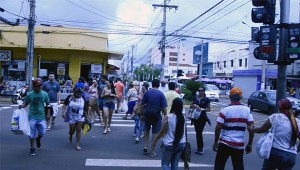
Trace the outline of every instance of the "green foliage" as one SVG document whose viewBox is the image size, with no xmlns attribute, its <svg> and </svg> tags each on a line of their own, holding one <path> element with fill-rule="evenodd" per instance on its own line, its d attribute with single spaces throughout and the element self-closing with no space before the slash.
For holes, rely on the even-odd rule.
<svg viewBox="0 0 300 170">
<path fill-rule="evenodd" d="M 182 93 L 184 93 L 185 94 L 184 99 L 185 99 L 189 101 L 191 101 L 195 95 L 197 91 L 200 88 L 198 87 L 202 87 L 204 86 L 202 82 L 196 82 L 192 80 L 188 80 L 188 82 L 187 80 L 182 88 Z"/>
</svg>

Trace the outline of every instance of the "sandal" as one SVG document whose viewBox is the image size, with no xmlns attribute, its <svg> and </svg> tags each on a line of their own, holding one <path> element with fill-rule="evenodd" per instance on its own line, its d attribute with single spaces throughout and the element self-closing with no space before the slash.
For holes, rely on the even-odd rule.
<svg viewBox="0 0 300 170">
<path fill-rule="evenodd" d="M 156 153 L 154 152 L 150 154 L 150 157 L 154 158 L 156 155 Z"/>
</svg>

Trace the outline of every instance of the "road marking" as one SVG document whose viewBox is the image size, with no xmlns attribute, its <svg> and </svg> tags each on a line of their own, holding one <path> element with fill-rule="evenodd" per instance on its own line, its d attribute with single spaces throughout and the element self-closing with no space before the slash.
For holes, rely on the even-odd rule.
<svg viewBox="0 0 300 170">
<path fill-rule="evenodd" d="M 0 107 L 3 109 L 9 109 L 13 107 L 11 107 Z"/>
<path fill-rule="evenodd" d="M 86 159 L 85 166 L 93 166 L 112 167 L 153 167 L 157 168 L 161 167 L 161 160 L 146 160 L 122 159 Z M 206 164 L 202 164 L 190 163 L 189 166 L 192 167 L 212 167 L 215 165 Z M 184 164 L 181 162 L 179 162 L 179 167 L 184 167 Z"/>
</svg>

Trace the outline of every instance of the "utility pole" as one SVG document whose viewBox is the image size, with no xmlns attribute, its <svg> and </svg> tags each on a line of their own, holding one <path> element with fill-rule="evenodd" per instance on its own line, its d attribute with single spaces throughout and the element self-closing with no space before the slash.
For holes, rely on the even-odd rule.
<svg viewBox="0 0 300 170">
<path fill-rule="evenodd" d="M 161 69 L 160 80 L 164 79 L 164 67 L 165 63 L 164 65 L 165 57 L 165 49 L 166 33 L 166 9 L 168 8 L 170 9 L 175 8 L 176 11 L 178 7 L 179 6 L 171 5 L 167 5 L 167 1 L 169 2 L 170 0 L 164 0 L 164 4 L 163 5 L 157 4 L 155 4 L 151 5 L 155 8 L 159 7 L 163 7 L 163 19 L 162 28 L 163 26 L 162 33 L 162 39 L 160 43 L 161 43 L 161 55 L 162 53 L 161 62 Z"/>
<path fill-rule="evenodd" d="M 26 83 L 27 85 L 28 83 L 30 91 L 32 88 L 32 84 L 33 68 L 33 64 L 34 46 L 34 35 L 35 17 L 35 0 L 30 0 L 30 14 L 28 22 L 28 33 L 27 42 L 26 59 Z"/>
<path fill-rule="evenodd" d="M 264 60 L 262 60 L 262 70 L 261 85 L 261 90 L 265 90 L 265 89 L 266 81 L 265 83 L 266 79 L 266 61 Z"/>
<path fill-rule="evenodd" d="M 127 57 L 127 61 L 126 74 L 126 79 L 128 83 L 130 82 L 129 79 L 129 75 L 128 77 L 129 73 L 129 49 L 128 51 Z"/>
<path fill-rule="evenodd" d="M 290 0 L 283 0 L 285 1 L 280 1 L 280 24 L 281 26 L 280 31 L 279 48 L 279 52 L 278 61 L 285 61 L 286 55 L 286 46 L 288 31 L 286 25 L 289 24 L 290 6 Z M 277 80 L 276 103 L 281 99 L 286 97 L 286 83 L 287 77 L 286 79 L 287 65 L 285 64 L 280 65 L 279 63 L 278 67 Z"/>
<path fill-rule="evenodd" d="M 133 67 L 134 53 L 134 45 L 131 45 L 132 49 L 132 53 L 131 62 L 131 80 L 135 79 L 134 78 L 133 73 Z"/>
<path fill-rule="evenodd" d="M 198 71 L 199 77 L 199 82 L 201 82 L 202 78 L 202 68 L 203 60 L 203 56 L 204 52 L 203 54 L 204 47 L 203 40 L 201 42 L 201 54 L 199 56 L 199 61 L 198 66 L 199 70 L 198 68 L 199 73 Z"/>
</svg>

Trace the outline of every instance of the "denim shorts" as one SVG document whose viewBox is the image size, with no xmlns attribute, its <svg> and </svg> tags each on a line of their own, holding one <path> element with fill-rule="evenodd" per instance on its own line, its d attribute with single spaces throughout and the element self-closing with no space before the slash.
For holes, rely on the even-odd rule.
<svg viewBox="0 0 300 170">
<path fill-rule="evenodd" d="M 155 134 L 159 132 L 161 128 L 162 124 L 162 120 L 161 115 L 159 119 L 145 119 L 145 129 L 146 131 L 150 131 L 152 125 L 152 134 Z"/>
<path fill-rule="evenodd" d="M 115 103 L 113 102 L 105 102 L 107 103 L 103 103 L 103 108 L 108 108 L 110 110 L 114 110 L 115 108 Z"/>
<path fill-rule="evenodd" d="M 137 100 L 133 101 L 128 102 L 128 111 L 125 113 L 133 114 L 134 108 L 136 104 Z"/>
<path fill-rule="evenodd" d="M 39 137 L 40 136 L 43 136 L 45 134 L 46 130 L 46 121 L 43 119 L 31 119 L 29 120 L 30 128 L 30 136 L 28 136 L 32 139 L 36 138 L 37 136 L 36 132 L 38 132 Z"/>
</svg>

